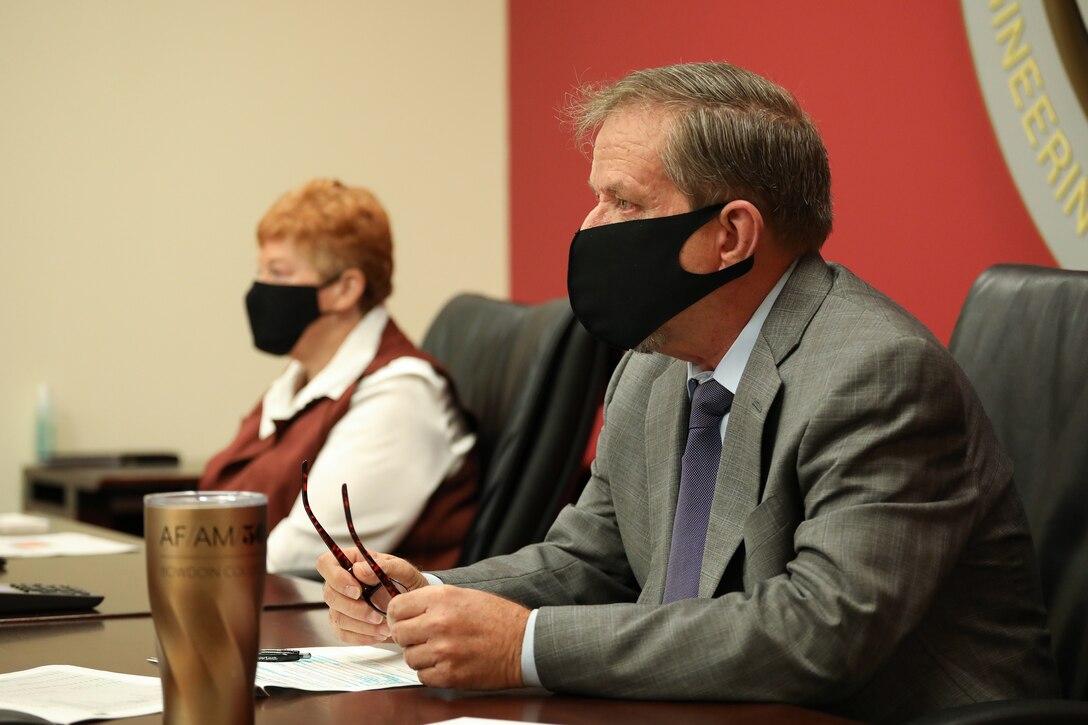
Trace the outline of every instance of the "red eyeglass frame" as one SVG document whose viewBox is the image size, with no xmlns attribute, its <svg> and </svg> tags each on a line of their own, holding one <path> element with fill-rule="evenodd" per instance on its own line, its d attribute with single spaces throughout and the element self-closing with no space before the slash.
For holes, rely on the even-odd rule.
<svg viewBox="0 0 1088 725">
<path fill-rule="evenodd" d="M 352 569 L 352 562 L 318 521 L 310 506 L 308 498 L 308 482 L 309 464 L 307 459 L 302 462 L 302 499 L 304 508 L 313 526 L 341 567 L 350 573 L 362 586 L 362 596 L 372 608 L 384 615 L 386 611 L 372 601 L 373 594 L 384 589 L 390 599 L 409 590 L 403 584 L 389 576 L 369 553 L 357 535 L 351 514 L 347 483 L 342 484 L 342 498 L 346 521 L 352 539 L 363 558 L 379 579 L 379 584 L 368 585 L 358 580 Z"/>
</svg>

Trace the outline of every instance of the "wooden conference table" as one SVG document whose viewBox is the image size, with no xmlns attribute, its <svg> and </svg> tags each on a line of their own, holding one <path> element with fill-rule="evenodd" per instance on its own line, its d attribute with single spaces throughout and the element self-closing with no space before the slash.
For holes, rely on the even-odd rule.
<svg viewBox="0 0 1088 725">
<path fill-rule="evenodd" d="M 831 725 L 848 721 L 801 708 L 783 705 L 698 703 L 637 702 L 552 695 L 539 690 L 520 690 L 489 694 L 422 688 L 400 688 L 358 693 L 324 693 L 278 692 L 255 703 L 258 725 L 294 725 L 299 722 L 322 723 L 431 723 L 463 716 L 550 723 L 594 723 L 617 721 L 629 725 L 669 721 L 686 723 L 806 723 Z M 68 664 L 153 677 L 157 669 L 145 659 L 155 651 L 154 629 L 148 617 L 0 627 L 0 672 L 15 671 L 48 664 Z M 281 609 L 264 611 L 261 626 L 262 647 L 319 646 L 341 644 L 331 637 L 324 609 Z M 137 725 L 161 722 L 161 715 L 109 721 Z"/>
<path fill-rule="evenodd" d="M 621 721 L 628 725 L 669 721 L 688 723 L 806 723 L 831 725 L 850 721 L 794 706 L 765 704 L 638 702 L 555 695 L 530 689 L 491 693 L 477 693 L 418 687 L 355 693 L 278 692 L 255 703 L 258 725 L 354 722 L 364 718 L 369 723 L 430 723 L 465 716 L 535 722 L 580 724 Z M 88 587 L 107 597 L 94 614 L 26 617 L 0 620 L 0 674 L 51 664 L 65 664 L 154 677 L 157 669 L 145 660 L 155 652 L 155 636 L 146 596 L 142 549 L 139 553 L 65 558 L 8 560 L 8 572 L 0 575 L 0 581 L 52 581 Z M 332 636 L 318 583 L 271 575 L 261 622 L 261 647 L 333 646 L 341 644 Z M 106 722 L 142 724 L 162 722 L 161 714 Z M 101 536 L 125 536 L 97 531 Z"/>
</svg>

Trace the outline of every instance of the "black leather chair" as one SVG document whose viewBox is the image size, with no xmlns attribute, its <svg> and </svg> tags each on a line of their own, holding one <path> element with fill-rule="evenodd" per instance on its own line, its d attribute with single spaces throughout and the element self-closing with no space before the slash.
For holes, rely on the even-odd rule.
<svg viewBox="0 0 1088 725">
<path fill-rule="evenodd" d="M 917 721 L 918 725 L 1047 722 L 1088 722 L 1088 693 L 1088 272 L 1019 265 L 998 265 L 983 272 L 971 288 L 948 347 L 974 385 L 1004 447 L 1013 460 L 1016 484 L 1023 500 L 1038 555 L 1055 656 L 1065 700 L 982 703 L 935 714 Z"/>
<path fill-rule="evenodd" d="M 420 347 L 443 364 L 454 380 L 460 400 L 475 421 L 481 464 L 480 505 L 461 554 L 462 565 L 540 541 L 562 507 L 576 496 L 584 482 L 583 458 L 607 381 L 619 355 L 591 337 L 575 319 L 566 298 L 529 306 L 465 293 L 448 301 L 431 325 Z"/>
</svg>

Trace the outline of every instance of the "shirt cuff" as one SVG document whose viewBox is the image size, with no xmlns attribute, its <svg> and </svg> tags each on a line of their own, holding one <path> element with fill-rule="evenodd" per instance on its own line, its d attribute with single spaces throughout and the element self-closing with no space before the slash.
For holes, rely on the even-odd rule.
<svg viewBox="0 0 1088 725">
<path fill-rule="evenodd" d="M 521 654 L 521 664 L 523 683 L 527 687 L 543 687 L 536 668 L 534 643 L 535 639 L 535 626 L 539 609 L 533 609 L 527 621 L 523 638 Z"/>
<path fill-rule="evenodd" d="M 425 578 L 429 585 L 441 585 L 445 583 L 443 581 L 433 574 L 425 572 L 421 572 L 422 576 Z"/>
</svg>

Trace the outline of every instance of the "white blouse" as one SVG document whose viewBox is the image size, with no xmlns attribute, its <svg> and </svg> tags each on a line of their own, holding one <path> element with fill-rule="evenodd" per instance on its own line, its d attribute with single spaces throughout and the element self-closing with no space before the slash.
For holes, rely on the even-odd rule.
<svg viewBox="0 0 1088 725">
<path fill-rule="evenodd" d="M 368 549 L 389 553 L 403 540 L 440 483 L 459 468 L 476 440 L 449 394 L 447 383 L 429 364 L 418 358 L 398 358 L 364 379 L 355 390 L 348 412 L 334 425 L 311 467 L 308 489 L 311 507 L 324 528 L 345 550 L 354 548 L 343 513 L 341 484 L 347 482 L 355 530 Z M 380 305 L 369 311 L 344 341 L 328 364 L 296 394 L 294 390 L 303 370 L 294 360 L 264 395 L 259 435 L 262 439 L 274 433 L 276 420 L 288 420 L 313 400 L 324 397 L 338 400 L 373 360 L 389 316 Z M 327 550 L 302 507 L 300 494 L 289 513 L 269 534 L 267 561 L 269 572 L 313 568 L 318 557 Z"/>
</svg>

